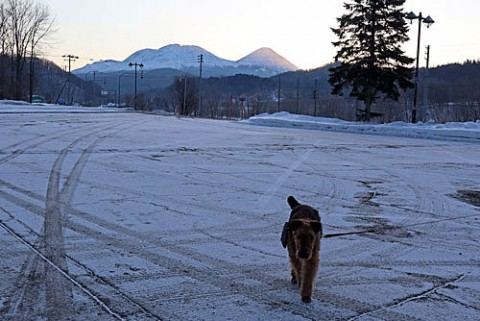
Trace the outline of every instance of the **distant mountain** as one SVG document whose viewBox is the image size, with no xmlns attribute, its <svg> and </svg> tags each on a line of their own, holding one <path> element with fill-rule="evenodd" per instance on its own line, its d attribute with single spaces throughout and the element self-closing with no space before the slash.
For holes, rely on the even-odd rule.
<svg viewBox="0 0 480 321">
<path fill-rule="evenodd" d="M 199 66 L 198 56 L 203 54 L 203 72 L 206 77 L 213 76 L 229 76 L 237 74 L 246 74 L 264 77 L 270 77 L 280 73 L 298 70 L 298 68 L 286 59 L 269 48 L 262 48 L 237 61 L 232 61 L 221 58 L 206 50 L 198 46 L 188 46 L 173 44 L 157 49 L 145 49 L 135 52 L 123 61 L 110 60 L 95 62 L 84 67 L 74 70 L 73 73 L 80 75 L 95 71 L 103 73 L 114 73 L 130 70 L 129 63 L 142 63 L 146 71 L 166 68 L 175 69 L 188 73 L 197 74 Z"/>
<path fill-rule="evenodd" d="M 259 66 L 267 66 L 271 68 L 275 68 L 282 69 L 285 71 L 295 71 L 300 69 L 290 62 L 285 58 L 278 54 L 270 48 L 261 48 L 241 59 L 236 62 L 238 65 Z"/>
<path fill-rule="evenodd" d="M 144 49 L 136 52 L 127 58 L 125 60 L 122 64 L 130 62 L 141 62 L 145 65 L 144 69 L 149 70 L 167 68 L 178 69 L 180 70 L 194 66 L 198 66 L 198 56 L 202 53 L 204 60 L 204 67 L 223 67 L 230 66 L 232 62 L 218 57 L 203 48 L 196 46 L 183 46 L 177 44 L 173 45 L 168 45 L 157 50 L 151 49 Z"/>
</svg>

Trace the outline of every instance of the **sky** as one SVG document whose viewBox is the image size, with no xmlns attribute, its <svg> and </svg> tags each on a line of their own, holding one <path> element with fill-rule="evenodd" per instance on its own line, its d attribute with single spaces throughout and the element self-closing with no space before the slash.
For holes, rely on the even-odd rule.
<svg viewBox="0 0 480 321">
<path fill-rule="evenodd" d="M 111 59 L 123 60 L 136 51 L 145 48 L 157 49 L 170 44 L 197 45 L 224 59 L 237 60 L 262 47 L 269 47 L 302 69 L 310 69 L 322 66 L 332 61 L 336 51 L 331 42 L 337 40 L 329 28 L 337 26 L 336 18 L 344 14 L 343 1 L 333 0 L 137 0 L 83 0 L 78 2 L 70 0 L 39 0 L 48 5 L 56 22 L 56 32 L 51 36 L 49 48 L 44 49 L 44 57 L 64 66 L 62 55 L 70 54 L 80 57 L 71 68 L 76 69 L 94 61 Z M 480 20 L 478 16 L 480 9 L 480 0 L 458 0 L 454 3 L 450 0 L 406 0 L 404 7 L 406 12 L 412 11 L 417 14 L 422 12 L 424 16 L 430 15 L 436 22 L 429 28 L 422 26 L 420 65 L 425 65 L 425 45 L 430 44 L 430 66 L 480 58 Z M 410 27 L 410 41 L 403 47 L 408 56 L 415 57 L 418 28 L 418 21 Z"/>
</svg>

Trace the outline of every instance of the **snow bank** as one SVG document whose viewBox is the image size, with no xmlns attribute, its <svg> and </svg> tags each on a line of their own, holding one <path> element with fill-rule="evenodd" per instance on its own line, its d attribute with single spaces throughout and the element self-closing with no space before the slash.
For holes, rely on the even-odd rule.
<svg viewBox="0 0 480 321">
<path fill-rule="evenodd" d="M 374 124 L 350 122 L 337 119 L 307 116 L 291 114 L 287 112 L 280 112 L 272 114 L 262 114 L 254 116 L 242 122 L 254 125 L 277 127 L 288 127 L 317 130 L 323 130 L 341 132 L 370 134 L 394 136 L 417 138 L 434 139 L 457 141 L 480 142 L 480 121 L 461 123 L 454 123 L 438 124 L 434 122 L 421 123 L 421 122 L 414 124 L 402 122 L 396 122 L 385 124 Z"/>
<path fill-rule="evenodd" d="M 402 122 L 396 122 L 384 124 L 375 124 L 350 122 L 332 118 L 326 118 L 292 114 L 285 112 L 270 114 L 265 113 L 254 116 L 241 122 L 247 124 L 274 127 L 285 127 L 342 132 L 418 138 L 432 139 L 453 141 L 480 142 L 480 121 L 460 123 L 454 122 L 443 124 L 432 122 L 423 123 L 421 122 L 414 124 Z M 20 101 L 0 100 L 0 113 L 19 112 L 68 112 L 79 113 L 86 112 L 90 113 L 95 112 L 125 112 L 132 111 L 132 108 L 98 107 L 64 106 L 47 104 L 32 104 Z"/>
<path fill-rule="evenodd" d="M 46 112 L 50 112 L 54 113 L 59 112 L 85 113 L 106 112 L 119 112 L 132 111 L 132 108 L 119 108 L 106 106 L 94 107 L 72 106 L 56 105 L 52 104 L 40 103 L 36 103 L 32 104 L 27 102 L 22 101 L 4 100 L 0 100 L 0 113 L 16 113 L 23 112 L 27 113 Z"/>
</svg>

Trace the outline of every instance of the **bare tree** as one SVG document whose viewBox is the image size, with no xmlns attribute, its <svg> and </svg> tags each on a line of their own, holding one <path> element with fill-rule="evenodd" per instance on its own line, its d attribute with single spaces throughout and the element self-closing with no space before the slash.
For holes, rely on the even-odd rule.
<svg viewBox="0 0 480 321">
<path fill-rule="evenodd" d="M 39 46 L 43 45 L 45 41 L 50 34 L 53 30 L 54 20 L 51 15 L 48 7 L 44 4 L 38 3 L 40 4 L 36 4 L 35 9 L 32 14 L 33 22 L 30 40 L 30 69 L 29 76 L 29 99 L 32 103 L 33 89 L 34 71 L 34 67 L 35 57 L 37 50 L 40 50 Z"/>
<path fill-rule="evenodd" d="M 7 51 L 8 45 L 7 47 L 8 41 L 7 43 L 8 23 L 8 17 L 7 12 L 5 7 L 5 3 L 1 2 L 0 3 L 0 55 L 5 55 Z"/>
<path fill-rule="evenodd" d="M 14 95 L 14 99 L 21 99 L 22 91 L 24 87 L 22 75 L 28 56 L 30 57 L 31 69 L 33 73 L 33 60 L 35 52 L 53 30 L 54 20 L 48 7 L 42 3 L 35 3 L 34 0 L 4 0 L 3 2 L 5 13 L 7 17 L 7 37 L 9 37 L 12 48 L 12 56 L 14 67 L 14 75 L 13 79 Z"/>
<path fill-rule="evenodd" d="M 175 81 L 172 89 L 179 103 L 178 114 L 186 116 L 195 114 L 195 108 L 198 103 L 197 91 L 198 93 L 197 85 L 194 78 L 182 78 L 178 77 Z"/>
<path fill-rule="evenodd" d="M 6 70 L 8 63 L 8 58 L 7 54 L 8 46 L 7 36 L 8 30 L 8 18 L 4 2 L 0 2 L 0 98 L 4 97 L 7 86 L 6 87 L 8 76 Z"/>
</svg>

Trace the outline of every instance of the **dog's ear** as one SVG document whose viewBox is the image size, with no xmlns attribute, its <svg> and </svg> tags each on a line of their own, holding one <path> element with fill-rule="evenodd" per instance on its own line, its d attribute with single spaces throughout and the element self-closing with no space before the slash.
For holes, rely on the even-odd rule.
<svg viewBox="0 0 480 321">
<path fill-rule="evenodd" d="M 298 220 L 291 220 L 293 221 L 289 222 L 289 229 L 290 231 L 294 231 L 298 229 L 298 228 L 302 226 L 303 222 Z"/>
<path fill-rule="evenodd" d="M 320 222 L 310 222 L 310 226 L 311 224 L 313 231 L 316 233 L 320 233 L 318 232 L 322 233 L 322 226 Z"/>
<path fill-rule="evenodd" d="M 288 196 L 287 201 L 288 203 L 292 210 L 295 207 L 300 205 L 300 203 L 292 196 Z"/>
</svg>

